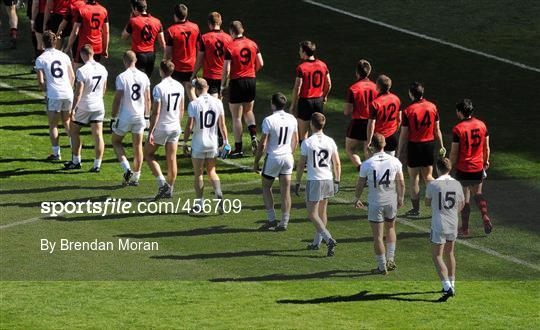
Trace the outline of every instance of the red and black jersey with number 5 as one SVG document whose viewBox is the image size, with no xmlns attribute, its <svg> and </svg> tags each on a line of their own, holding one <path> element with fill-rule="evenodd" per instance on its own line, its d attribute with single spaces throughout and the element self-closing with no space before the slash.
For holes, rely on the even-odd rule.
<svg viewBox="0 0 540 330">
<path fill-rule="evenodd" d="M 156 39 L 159 33 L 163 32 L 163 28 L 160 20 L 149 14 L 142 14 L 131 18 L 126 26 L 125 30 L 130 34 L 132 39 L 131 48 L 135 53 L 154 52 Z"/>
<path fill-rule="evenodd" d="M 231 60 L 230 79 L 249 78 L 256 78 L 256 57 L 260 52 L 256 43 L 248 38 L 242 36 L 234 39 L 233 40 L 225 52 L 225 60 Z"/>
<path fill-rule="evenodd" d="M 302 63 L 297 67 L 296 72 L 296 76 L 302 79 L 302 83 L 299 95 L 299 97 L 304 98 L 318 98 L 323 96 L 326 75 L 329 73 L 327 66 L 323 61 L 316 59 L 312 60 L 308 60 Z"/>
<path fill-rule="evenodd" d="M 484 166 L 484 148 L 488 134 L 486 125 L 481 121 L 473 117 L 463 120 L 453 128 L 453 143 L 459 143 L 459 154 L 456 169 L 462 172 L 479 172 L 483 170 Z"/>
<path fill-rule="evenodd" d="M 225 55 L 225 51 L 233 40 L 230 35 L 221 30 L 213 30 L 202 35 L 199 47 L 199 51 L 204 52 L 203 73 L 203 78 L 218 80 L 221 79 L 222 72 Z"/>
<path fill-rule="evenodd" d="M 96 2 L 97 3 L 87 3 L 79 9 L 75 16 L 75 22 L 81 24 L 78 36 L 78 45 L 77 49 L 79 50 L 86 44 L 90 44 L 96 54 L 101 54 L 103 49 L 102 31 L 103 27 L 108 21 L 108 13 L 106 9 Z"/>
<path fill-rule="evenodd" d="M 377 95 L 379 96 L 373 100 L 370 107 L 370 119 L 376 120 L 374 132 L 382 134 L 386 138 L 394 134 L 398 130 L 400 122 L 400 109 L 401 103 L 399 98 L 393 93 L 388 92 Z"/>
<path fill-rule="evenodd" d="M 175 71 L 180 72 L 193 72 L 196 59 L 197 49 L 197 45 L 200 38 L 200 31 L 198 25 L 187 20 L 183 22 L 178 22 L 169 27 L 165 35 L 166 45 L 172 47 L 172 61 L 175 66 Z"/>
<path fill-rule="evenodd" d="M 403 126 L 408 127 L 409 133 L 408 141 L 412 142 L 426 142 L 433 141 L 435 137 L 435 123 L 439 121 L 439 115 L 436 107 L 433 103 L 423 99 L 415 102 L 408 106 L 403 112 Z"/>
</svg>

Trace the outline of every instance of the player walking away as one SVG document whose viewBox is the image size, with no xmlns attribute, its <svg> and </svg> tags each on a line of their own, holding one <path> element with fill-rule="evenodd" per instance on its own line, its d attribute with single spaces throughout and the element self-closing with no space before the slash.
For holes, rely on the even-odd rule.
<svg viewBox="0 0 540 330">
<path fill-rule="evenodd" d="M 14 50 L 17 46 L 18 21 L 17 10 L 17 0 L 5 0 L 3 1 L 5 6 L 6 12 L 9 18 L 10 36 L 10 48 Z"/>
<path fill-rule="evenodd" d="M 461 212 L 462 226 L 459 233 L 464 236 L 468 236 L 469 232 L 470 200 L 471 195 L 473 196 L 477 206 L 481 212 L 485 233 L 488 234 L 492 231 L 492 225 L 488 213 L 488 204 L 482 192 L 483 180 L 485 176 L 485 171 L 489 168 L 490 164 L 489 160 L 490 156 L 489 135 L 485 124 L 478 119 L 472 116 L 473 110 L 473 105 L 471 99 L 464 99 L 456 105 L 457 115 L 460 121 L 453 129 L 453 139 L 450 156 L 452 162 L 452 166 L 456 168 L 456 177 L 464 187 L 465 204 Z"/>
<path fill-rule="evenodd" d="M 61 42 L 62 34 L 59 30 L 60 25 L 67 12 L 68 8 L 70 4 L 70 0 L 46 0 L 46 4 L 44 13 L 43 26 L 43 31 L 49 30 L 54 32 L 57 36 L 57 43 L 54 47 L 61 50 Z"/>
<path fill-rule="evenodd" d="M 452 168 L 451 161 L 447 158 L 441 158 L 437 160 L 436 166 L 439 177 L 435 180 L 431 181 L 427 184 L 425 204 L 432 209 L 431 240 L 433 244 L 432 251 L 433 259 L 438 274 L 442 284 L 444 294 L 440 301 L 445 301 L 450 297 L 454 296 L 455 292 L 455 277 L 456 263 L 454 255 L 454 243 L 457 237 L 458 231 L 458 213 L 462 208 L 464 204 L 464 199 L 463 190 L 461 184 L 450 176 L 450 172 Z"/>
<path fill-rule="evenodd" d="M 370 117 L 368 121 L 367 136 L 367 141 L 371 141 L 374 133 L 381 133 L 385 138 L 385 150 L 383 150 L 393 156 L 394 155 L 398 145 L 398 139 L 397 132 L 401 123 L 401 103 L 399 98 L 394 94 L 389 91 L 392 85 L 392 81 L 387 75 L 380 75 L 378 78 L 376 83 L 378 95 L 372 102 L 370 106 Z"/>
<path fill-rule="evenodd" d="M 210 32 L 203 34 L 199 43 L 199 49 L 192 78 L 196 78 L 197 73 L 202 66 L 203 70 L 203 77 L 207 82 L 209 86 L 209 94 L 215 97 L 221 97 L 221 92 L 220 88 L 225 52 L 232 40 L 232 36 L 221 30 L 222 18 L 219 12 L 211 12 L 208 17 L 208 25 Z"/>
<path fill-rule="evenodd" d="M 38 54 L 39 56 L 43 52 L 44 48 L 42 40 L 43 40 L 43 32 L 44 34 L 43 26 L 45 9 L 47 0 L 33 0 L 32 5 L 31 28 L 35 34 L 37 42 L 37 46 Z"/>
<path fill-rule="evenodd" d="M 93 47 L 94 53 L 94 60 L 100 63 L 101 57 L 108 58 L 109 32 L 109 22 L 107 10 L 95 0 L 86 0 L 86 4 L 78 9 L 75 15 L 75 23 L 66 48 L 63 51 L 67 53 L 73 47 L 76 38 L 78 40 L 76 53 L 73 55 L 76 68 L 83 63 L 79 53 L 83 45 L 89 44 Z"/>
<path fill-rule="evenodd" d="M 291 182 L 291 176 L 294 165 L 294 159 L 293 154 L 296 149 L 298 142 L 297 124 L 293 115 L 285 112 L 285 108 L 287 101 L 286 97 L 281 93 L 277 93 L 272 96 L 271 103 L 271 107 L 273 114 L 264 119 L 262 125 L 262 134 L 254 162 L 254 170 L 259 172 L 259 162 L 266 148 L 266 156 L 261 174 L 262 180 L 263 199 L 265 204 L 267 215 L 267 222 L 260 228 L 266 230 L 274 227 L 276 231 L 283 231 L 287 229 L 288 223 L 290 218 L 291 202 L 290 190 Z M 275 217 L 274 202 L 272 191 L 272 186 L 276 177 L 279 177 L 280 186 L 282 218 L 278 225 Z"/>
<path fill-rule="evenodd" d="M 369 116 L 369 107 L 371 103 L 378 95 L 376 84 L 369 79 L 371 71 L 371 65 L 367 60 L 361 59 L 356 66 L 356 73 L 357 81 L 349 87 L 344 110 L 344 116 L 352 115 L 352 119 L 349 125 L 346 136 L 346 152 L 354 166 L 359 170 L 361 163 L 360 157 L 357 153 L 359 148 L 363 151 L 365 159 L 369 158 L 367 134 L 367 128 Z"/>
<path fill-rule="evenodd" d="M 54 48 L 56 41 L 56 37 L 54 33 L 47 31 L 43 34 L 42 42 L 46 50 L 36 59 L 35 68 L 37 72 L 38 83 L 44 92 L 46 92 L 48 121 L 49 125 L 50 138 L 52 146 L 52 154 L 47 157 L 47 161 L 57 161 L 61 160 L 61 155 L 59 142 L 58 121 L 61 119 L 68 136 L 70 135 L 70 112 L 72 108 L 74 75 L 73 69 L 71 65 L 71 61 L 66 54 Z"/>
<path fill-rule="evenodd" d="M 296 77 L 293 89 L 290 112 L 297 117 L 298 122 L 300 145 L 308 136 L 309 124 L 312 114 L 316 112 L 323 113 L 323 108 L 331 88 L 331 80 L 329 70 L 324 62 L 315 58 L 316 44 L 310 41 L 302 41 L 299 45 L 299 55 L 303 62 L 296 68 Z"/>
<path fill-rule="evenodd" d="M 103 98 L 105 94 L 107 84 L 108 72 L 104 66 L 94 61 L 93 56 L 93 48 L 89 45 L 85 45 L 80 49 L 81 57 L 85 63 L 76 73 L 76 80 L 75 95 L 73 104 L 71 130 L 72 148 L 72 160 L 64 164 L 65 169 L 81 169 L 81 152 L 82 146 L 80 138 L 81 127 L 91 125 L 92 134 L 95 140 L 95 157 L 93 167 L 89 170 L 96 173 L 100 171 L 104 151 L 103 128 L 103 123 L 105 111 Z"/>
<path fill-rule="evenodd" d="M 424 87 L 422 83 L 417 82 L 413 82 L 409 89 L 409 96 L 412 102 L 403 112 L 403 120 L 396 157 L 400 157 L 406 150 L 409 180 L 410 182 L 412 209 L 407 212 L 405 216 L 418 216 L 420 213 L 420 204 L 419 200 L 420 188 L 419 183 L 420 175 L 426 184 L 433 179 L 432 172 L 433 168 L 435 148 L 435 138 L 440 146 L 439 155 L 444 157 L 446 153 L 440 128 L 439 117 L 438 111 L 435 105 L 424 98 Z"/>
<path fill-rule="evenodd" d="M 230 76 L 229 106 L 232 116 L 232 122 L 235 141 L 235 149 L 231 154 L 231 158 L 238 158 L 243 156 L 242 145 L 242 117 L 247 125 L 251 139 L 252 153 L 256 152 L 258 145 L 256 119 L 253 111 L 256 92 L 256 72 L 260 70 L 264 64 L 262 56 L 256 43 L 244 36 L 244 29 L 241 21 L 233 21 L 230 26 L 230 30 L 233 40 L 225 52 L 225 59 L 222 73 L 221 90 L 225 89 L 227 85 L 227 81 Z"/>
<path fill-rule="evenodd" d="M 197 44 L 200 38 L 200 31 L 198 25 L 188 20 L 188 10 L 187 6 L 183 4 L 179 4 L 174 7 L 174 19 L 175 23 L 167 29 L 165 36 L 166 44 L 165 59 L 172 60 L 175 66 L 175 71 L 172 76 L 176 80 L 180 82 L 184 86 L 187 96 L 190 101 L 194 100 L 196 97 L 191 81 L 191 77 L 193 74 L 197 53 Z"/>
<path fill-rule="evenodd" d="M 297 196 L 305 166 L 307 165 L 306 204 L 309 218 L 315 226 L 316 231 L 313 243 L 306 247 L 310 250 L 318 250 L 323 238 L 327 245 L 327 256 L 333 256 L 335 253 L 335 248 L 337 244 L 327 229 L 327 211 L 328 199 L 338 193 L 341 173 L 341 165 L 337 147 L 333 139 L 324 134 L 323 129 L 325 125 L 326 119 L 324 115 L 320 113 L 313 113 L 310 127 L 313 134 L 301 144 L 301 155 L 297 169 L 297 180 L 295 186 L 295 193 Z"/>
<path fill-rule="evenodd" d="M 148 141 L 145 145 L 144 150 L 145 158 L 153 174 L 156 178 L 158 185 L 158 192 L 154 199 L 165 198 L 171 198 L 173 189 L 177 174 L 177 162 L 176 157 L 178 140 L 181 133 L 181 122 L 184 110 L 184 89 L 182 85 L 170 77 L 174 71 L 174 65 L 171 61 L 165 60 L 160 63 L 160 75 L 162 78 L 162 82 L 155 86 L 153 90 L 153 104 L 150 122 Z M 165 146 L 168 174 L 167 181 L 163 175 L 159 164 L 155 159 L 154 154 L 160 146 Z"/>
<path fill-rule="evenodd" d="M 219 153 L 217 132 L 218 127 L 224 135 L 224 146 L 223 150 L 230 150 L 228 143 L 223 104 L 219 99 L 208 94 L 209 85 L 204 78 L 197 78 L 194 83 L 196 92 L 198 96 L 195 100 L 191 101 L 188 106 L 188 114 L 189 116 L 184 134 L 184 153 L 187 154 L 187 141 L 193 131 L 191 151 L 191 155 L 194 171 L 194 186 L 196 194 L 196 198 L 194 206 L 199 205 L 201 211 L 203 203 L 203 195 L 204 181 L 203 176 L 205 168 L 213 187 L 216 198 L 222 200 L 223 196 L 219 177 L 216 172 L 216 159 Z"/>
<path fill-rule="evenodd" d="M 150 82 L 146 74 L 136 68 L 136 54 L 131 50 L 124 53 L 123 60 L 126 70 L 117 76 L 116 81 L 116 91 L 113 103 L 111 125 L 112 133 L 112 143 L 120 165 L 124 171 L 123 178 L 123 186 L 130 185 L 136 186 L 139 184 L 140 174 L 143 158 L 143 134 L 146 127 L 146 119 L 149 114 L 151 105 L 150 88 Z M 132 132 L 132 140 L 134 157 L 133 164 L 133 172 L 125 155 L 125 151 L 122 142 L 124 137 L 128 132 Z"/>
<path fill-rule="evenodd" d="M 378 274 L 387 275 L 388 271 L 391 271 L 397 268 L 395 261 L 396 239 L 395 222 L 397 214 L 397 210 L 402 207 L 404 199 L 405 184 L 400 161 L 396 158 L 384 151 L 386 142 L 384 136 L 380 133 L 375 133 L 370 143 L 376 151 L 371 158 L 362 163 L 356 188 L 356 193 L 355 208 L 365 208 L 360 200 L 366 181 L 369 188 L 368 199 L 368 220 L 371 226 L 373 235 L 375 253 L 378 267 L 372 270 L 372 274 Z M 384 238 L 384 234 L 386 228 L 386 241 L 387 245 L 385 251 Z"/>
<path fill-rule="evenodd" d="M 69 43 L 69 38 L 73 29 L 75 22 L 75 16 L 79 9 L 87 3 L 83 0 L 70 0 L 65 14 L 61 23 L 58 28 L 58 34 L 62 36 L 67 36 L 67 43 Z M 78 37 L 76 37 L 74 42 L 71 48 L 68 52 L 68 55 L 74 56 L 76 54 L 78 45 Z M 67 48 L 64 49 L 67 50 Z"/>
<path fill-rule="evenodd" d="M 147 13 L 147 2 L 144 0 L 140 0 L 135 2 L 132 6 L 133 11 L 132 16 L 126 26 L 122 33 L 122 38 L 127 40 L 131 35 L 131 49 L 135 52 L 137 59 L 136 65 L 138 69 L 146 73 L 149 79 L 154 71 L 155 59 L 155 44 L 156 39 L 164 53 L 165 51 L 165 41 L 162 24 L 160 20 Z"/>
</svg>

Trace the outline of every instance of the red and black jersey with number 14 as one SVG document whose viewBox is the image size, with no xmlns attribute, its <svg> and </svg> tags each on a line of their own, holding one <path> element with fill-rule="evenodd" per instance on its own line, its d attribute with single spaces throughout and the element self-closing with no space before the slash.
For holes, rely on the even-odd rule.
<svg viewBox="0 0 540 330">
<path fill-rule="evenodd" d="M 225 60 L 231 60 L 230 79 L 249 78 L 256 78 L 256 57 L 260 52 L 257 44 L 253 41 L 245 37 L 234 38 L 225 53 Z"/>
<path fill-rule="evenodd" d="M 132 50 L 136 53 L 154 52 L 156 39 L 159 33 L 163 32 L 163 28 L 160 20 L 149 14 L 142 14 L 131 18 L 125 28 L 127 33 L 131 34 L 132 41 L 131 46 Z"/>
<path fill-rule="evenodd" d="M 439 115 L 436 107 L 433 103 L 423 99 L 415 102 L 408 106 L 403 112 L 403 126 L 408 128 L 409 132 L 409 136 L 408 140 L 411 142 L 426 142 L 433 141 L 435 137 L 434 131 L 435 129 L 435 123 L 439 121 Z"/>
<path fill-rule="evenodd" d="M 221 30 L 213 30 L 202 35 L 199 47 L 199 51 L 204 52 L 203 73 L 203 78 L 217 80 L 221 79 L 222 72 L 226 49 L 228 48 L 233 39 L 230 35 Z"/>
<path fill-rule="evenodd" d="M 304 98 L 319 98 L 323 96 L 324 90 L 325 78 L 329 71 L 326 64 L 323 61 L 316 59 L 312 60 L 308 60 L 302 63 L 297 67 L 296 72 L 296 76 L 302 79 L 302 83 L 299 95 L 299 97 Z"/>
<path fill-rule="evenodd" d="M 387 92 L 388 93 L 379 94 L 371 104 L 370 109 L 370 119 L 376 120 L 374 132 L 382 134 L 386 138 L 394 134 L 399 129 L 400 111 L 401 102 L 398 97 L 393 93 Z"/>
<path fill-rule="evenodd" d="M 453 143 L 459 143 L 459 154 L 456 168 L 460 171 L 465 172 L 481 172 L 484 168 L 484 157 L 483 153 L 488 133 L 486 125 L 481 121 L 473 117 L 463 120 L 453 128 Z"/>
<path fill-rule="evenodd" d="M 166 45 L 172 47 L 172 61 L 175 66 L 175 71 L 180 72 L 193 72 L 196 59 L 197 48 L 197 44 L 200 38 L 200 32 L 199 27 L 195 23 L 188 21 L 178 22 L 169 27 L 165 33 Z"/>
<path fill-rule="evenodd" d="M 80 23 L 81 24 L 78 36 L 78 51 L 86 44 L 90 44 L 96 54 L 101 54 L 103 50 L 102 30 L 104 25 L 108 22 L 108 12 L 104 7 L 97 3 L 87 3 L 79 9 L 75 17 L 75 22 Z"/>
</svg>

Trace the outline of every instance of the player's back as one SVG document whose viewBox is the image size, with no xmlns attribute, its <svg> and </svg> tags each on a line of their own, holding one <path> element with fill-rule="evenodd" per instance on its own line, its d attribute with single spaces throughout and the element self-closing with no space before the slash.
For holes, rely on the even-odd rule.
<svg viewBox="0 0 540 330">
<path fill-rule="evenodd" d="M 135 68 L 129 68 L 116 77 L 116 90 L 123 90 L 123 94 L 119 117 L 130 118 L 144 118 L 145 106 L 145 90 L 150 87 L 150 82 L 146 74 Z"/>
<path fill-rule="evenodd" d="M 89 111 L 99 111 L 104 109 L 104 104 L 103 99 L 108 73 L 105 67 L 96 61 L 88 61 L 81 67 L 76 72 L 77 81 L 84 83 L 84 87 L 81 98 L 79 102 L 79 108 Z"/>
<path fill-rule="evenodd" d="M 362 163 L 360 169 L 360 176 L 367 178 L 369 192 L 368 195 L 368 200 L 369 204 L 378 205 L 388 205 L 397 201 L 397 194 L 395 186 L 396 174 L 402 171 L 402 165 L 398 159 L 384 152 L 376 153 L 370 158 Z"/>
<path fill-rule="evenodd" d="M 203 74 L 203 78 L 214 79 L 221 79 L 222 70 L 224 61 L 225 51 L 232 41 L 232 37 L 228 34 L 221 30 L 214 30 L 204 34 L 201 38 L 200 50 L 204 51 Z"/>
<path fill-rule="evenodd" d="M 256 59 L 259 49 L 256 43 L 252 40 L 246 37 L 240 37 L 233 39 L 226 51 L 225 55 L 225 59 L 231 61 L 230 79 L 249 78 L 255 78 L 256 74 Z"/>
<path fill-rule="evenodd" d="M 399 127 L 399 114 L 401 103 L 398 97 L 392 93 L 389 92 L 380 94 L 372 101 L 370 111 L 370 119 L 376 119 L 375 128 L 375 133 L 380 133 L 386 137 L 388 137 L 395 133 Z"/>
<path fill-rule="evenodd" d="M 292 153 L 291 145 L 292 137 L 297 131 L 297 122 L 294 116 L 282 110 L 276 111 L 271 115 L 267 117 L 263 120 L 262 128 L 263 132 L 268 135 L 267 154 L 270 156 L 278 156 Z"/>
<path fill-rule="evenodd" d="M 131 34 L 132 40 L 131 47 L 133 51 L 137 53 L 150 52 L 154 52 L 156 39 L 159 33 L 163 31 L 161 21 L 149 14 L 142 14 L 131 18 L 126 27 L 126 31 Z"/>
<path fill-rule="evenodd" d="M 102 31 L 103 27 L 108 21 L 108 13 L 106 9 L 98 3 L 87 3 L 83 6 L 80 7 L 76 16 L 76 22 L 81 24 L 79 35 L 79 48 L 86 44 L 90 44 L 96 54 L 101 54 L 102 50 Z"/>
<path fill-rule="evenodd" d="M 432 219 L 431 229 L 436 232 L 439 232 L 445 234 L 451 234 L 457 232 L 459 205 L 464 199 L 463 190 L 460 183 L 449 175 L 443 175 L 436 179 L 429 182 L 426 188 L 426 197 L 431 199 Z"/>
<path fill-rule="evenodd" d="M 199 27 L 194 23 L 187 20 L 183 22 L 176 22 L 168 28 L 165 37 L 167 46 L 172 46 L 172 60 L 175 65 L 175 71 L 180 72 L 190 72 L 194 70 L 194 65 L 196 60 L 197 44 L 199 37 Z"/>
<path fill-rule="evenodd" d="M 43 71 L 47 88 L 47 97 L 53 99 L 69 99 L 73 97 L 73 91 L 71 82 L 69 76 L 69 69 L 71 66 L 71 60 L 65 53 L 53 48 L 48 48 L 36 59 L 35 68 Z"/>
<path fill-rule="evenodd" d="M 475 117 L 471 117 L 463 120 L 453 128 L 453 142 L 459 142 L 459 154 L 456 168 L 461 171 L 468 172 L 478 172 L 483 170 L 484 163 L 483 152 L 488 134 L 486 124 Z"/>
<path fill-rule="evenodd" d="M 189 116 L 194 118 L 192 142 L 192 148 L 201 151 L 215 151 L 218 147 L 218 121 L 219 117 L 224 115 L 223 105 L 220 99 L 214 97 L 208 94 L 203 94 L 189 104 L 188 109 Z"/>
<path fill-rule="evenodd" d="M 338 150 L 334 140 L 327 135 L 315 133 L 305 140 L 303 142 L 301 146 L 301 154 L 307 157 L 307 168 L 308 180 L 333 180 L 332 155 Z"/>
<path fill-rule="evenodd" d="M 70 4 L 70 0 L 54 0 L 51 12 L 55 14 L 64 15 L 65 15 L 68 9 Z"/>
<path fill-rule="evenodd" d="M 154 87 L 153 96 L 154 101 L 160 99 L 161 105 L 157 126 L 160 130 L 167 131 L 180 130 L 180 101 L 184 94 L 184 88 L 181 83 L 169 77 L 162 80 L 159 84 Z"/>
<path fill-rule="evenodd" d="M 403 126 L 407 126 L 409 130 L 409 136 L 408 140 L 412 142 L 424 142 L 433 141 L 435 137 L 434 133 L 435 131 L 435 122 L 439 120 L 438 112 L 436 106 L 431 102 L 425 99 L 421 99 L 421 100 L 414 102 L 403 111 Z"/>
<path fill-rule="evenodd" d="M 378 95 L 376 88 L 376 84 L 367 78 L 365 78 L 355 82 L 355 83 L 351 85 L 349 89 L 347 98 L 347 102 L 353 104 L 353 108 L 352 119 L 369 119 L 369 107 L 371 103 Z"/>
<path fill-rule="evenodd" d="M 322 97 L 324 92 L 325 78 L 329 72 L 326 64 L 322 61 L 318 59 L 304 61 L 298 66 L 296 72 L 298 78 L 302 78 L 302 83 L 299 96 L 303 98 L 317 98 Z"/>
</svg>

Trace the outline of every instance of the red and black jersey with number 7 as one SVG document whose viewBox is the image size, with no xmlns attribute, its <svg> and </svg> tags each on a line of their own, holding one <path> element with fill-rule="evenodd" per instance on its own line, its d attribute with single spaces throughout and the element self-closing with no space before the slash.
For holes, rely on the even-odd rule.
<svg viewBox="0 0 540 330">
<path fill-rule="evenodd" d="M 175 71 L 180 72 L 193 72 L 196 59 L 197 49 L 197 45 L 200 38 L 200 33 L 199 28 L 196 24 L 187 20 L 183 22 L 178 22 L 169 27 L 165 33 L 166 45 L 172 47 L 172 61 L 175 66 Z"/>
<path fill-rule="evenodd" d="M 382 134 L 386 138 L 391 136 L 398 130 L 400 122 L 400 109 L 401 103 L 399 98 L 393 93 L 388 92 L 377 95 L 379 96 L 373 100 L 370 106 L 370 119 L 375 120 L 375 128 L 374 132 Z"/>
<path fill-rule="evenodd" d="M 456 166 L 457 170 L 464 172 L 479 172 L 483 170 L 484 166 L 484 149 L 488 135 L 488 132 L 485 123 L 473 117 L 471 117 L 463 120 L 453 128 L 453 143 L 459 143 L 459 151 L 457 164 Z"/>
<path fill-rule="evenodd" d="M 318 98 L 323 96 L 326 75 L 329 73 L 327 66 L 323 61 L 316 59 L 312 60 L 308 60 L 302 63 L 297 67 L 296 72 L 296 76 L 302 79 L 302 83 L 299 95 L 299 97 L 304 98 Z"/>
<path fill-rule="evenodd" d="M 87 3 L 79 9 L 75 16 L 75 22 L 81 24 L 78 36 L 78 45 L 77 49 L 78 51 L 86 44 L 90 44 L 96 54 L 101 54 L 103 50 L 103 44 L 102 34 L 103 26 L 108 23 L 108 12 L 104 7 L 97 3 Z"/>
<path fill-rule="evenodd" d="M 249 78 L 256 78 L 256 57 L 260 52 L 256 43 L 248 38 L 244 37 L 239 37 L 234 39 L 225 52 L 225 60 L 231 60 L 230 79 Z"/>
<path fill-rule="evenodd" d="M 149 14 L 141 14 L 130 19 L 125 29 L 131 36 L 132 40 L 131 44 L 131 48 L 135 53 L 154 52 L 155 50 L 155 42 L 159 33 L 163 32 L 163 28 L 160 20 Z"/>
<path fill-rule="evenodd" d="M 421 100 L 414 102 L 403 111 L 403 122 L 401 126 L 408 127 L 409 134 L 408 141 L 417 143 L 420 142 L 427 142 L 435 140 L 435 123 L 439 121 L 439 115 L 436 106 L 431 102 L 422 98 Z"/>
</svg>

